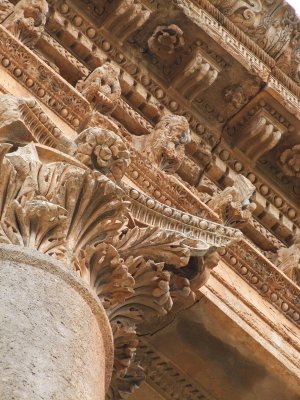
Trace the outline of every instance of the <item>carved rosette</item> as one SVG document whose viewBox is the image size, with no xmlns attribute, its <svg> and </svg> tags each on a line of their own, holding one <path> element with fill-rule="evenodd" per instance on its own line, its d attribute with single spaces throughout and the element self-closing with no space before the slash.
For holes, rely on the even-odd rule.
<svg viewBox="0 0 300 400">
<path fill-rule="evenodd" d="M 174 215 L 172 219 L 166 214 L 155 220 L 152 211 L 141 203 L 131 206 L 132 200 L 125 185 L 120 182 L 129 163 L 129 152 L 125 144 L 116 133 L 103 128 L 88 128 L 79 135 L 75 142 L 76 151 L 70 148 L 67 155 L 57 150 L 58 145 L 51 135 L 51 130 L 46 130 L 41 143 L 35 129 L 35 124 L 25 124 L 27 114 L 32 115 L 32 107 L 28 106 L 28 100 L 21 104 L 24 109 L 20 119 L 19 101 L 13 102 L 10 119 L 7 108 L 1 117 L 10 121 L 3 121 L 2 141 L 12 142 L 0 144 L 0 242 L 32 248 L 59 260 L 80 274 L 100 300 L 110 321 L 115 343 L 115 352 L 112 383 L 107 396 L 111 399 L 123 398 L 141 383 L 143 377 L 142 368 L 133 362 L 138 344 L 137 335 L 144 323 L 167 315 L 178 298 L 187 298 L 193 303 L 197 289 L 207 281 L 210 269 L 218 262 L 214 250 L 238 239 L 238 231 L 202 220 L 188 227 L 193 217 L 186 214 L 181 222 L 174 224 L 177 210 L 173 210 Z M 162 136 L 155 155 L 157 162 L 167 156 L 173 161 L 173 156 L 189 138 L 188 123 L 180 117 L 168 116 L 157 125 L 156 134 Z M 27 135 L 20 144 L 14 134 L 14 118 Z M 144 224 L 139 228 L 136 211 L 143 206 Z M 43 123 L 36 116 L 35 123 Z M 48 119 L 42 118 L 45 124 L 49 124 Z M 27 139 L 37 141 L 26 144 Z M 45 142 L 53 147 L 44 146 Z"/>
<path fill-rule="evenodd" d="M 183 32 L 176 24 L 172 24 L 168 26 L 160 26 L 156 27 L 152 35 L 148 41 L 148 46 L 151 52 L 163 59 L 167 59 L 171 57 L 176 51 L 184 46 L 185 42 L 183 38 Z"/>
</svg>

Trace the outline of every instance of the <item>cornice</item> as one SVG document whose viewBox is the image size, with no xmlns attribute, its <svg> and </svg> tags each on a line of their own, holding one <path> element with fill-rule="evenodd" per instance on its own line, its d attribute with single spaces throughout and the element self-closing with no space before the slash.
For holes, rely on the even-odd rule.
<svg viewBox="0 0 300 400">
<path fill-rule="evenodd" d="M 216 144 L 216 133 L 212 134 L 208 130 L 204 128 L 202 123 L 189 107 L 183 102 L 178 103 L 178 96 L 170 97 L 170 90 L 166 91 L 162 86 L 157 83 L 154 77 L 144 75 L 144 71 L 131 60 L 129 60 L 123 51 L 114 47 L 114 44 L 109 42 L 109 37 L 93 27 L 95 33 L 93 38 L 90 40 L 103 49 L 105 53 L 109 56 L 125 70 L 127 74 L 131 75 L 134 81 L 143 86 L 161 103 L 167 108 L 168 112 L 176 112 L 177 114 L 186 116 L 189 121 L 191 128 L 197 133 L 201 135 L 206 142 L 213 146 Z M 284 214 L 286 218 L 291 220 L 299 226 L 297 212 L 293 206 L 283 199 L 285 206 L 281 207 L 280 214 Z M 72 10 L 72 6 L 68 4 L 68 8 L 63 8 L 64 13 L 62 15 L 68 19 L 70 24 L 76 18 L 76 9 Z M 83 34 L 90 32 L 91 24 L 81 16 L 81 26 L 76 28 Z M 278 195 L 272 191 L 271 187 L 268 192 L 273 193 L 268 199 L 276 208 L 277 206 L 272 199 L 277 199 Z M 273 85 L 277 82 L 277 86 L 281 91 L 285 89 L 277 80 L 272 78 Z M 259 181 L 257 173 L 250 169 L 248 173 L 256 176 L 257 183 Z M 253 58 L 253 53 L 246 52 L 249 56 L 248 61 L 250 62 Z M 236 168 L 241 164 L 239 159 L 235 164 Z M 63 0 L 56 6 L 62 8 Z M 264 185 L 256 183 L 258 188 Z M 215 25 L 220 29 L 220 23 Z M 138 113 L 143 114 L 142 108 Z M 130 118 L 135 117 L 131 112 Z M 208 15 L 210 22 L 212 17 Z M 121 86 L 122 84 L 122 73 L 121 75 Z M 300 103 L 297 99 L 297 105 Z M 289 98 L 288 93 L 286 98 Z M 244 168 L 242 167 L 240 171 Z"/>
<path fill-rule="evenodd" d="M 15 79 L 38 99 L 65 121 L 71 126 L 76 129 L 83 122 L 90 110 L 90 106 L 87 100 L 77 91 L 63 79 L 36 55 L 19 41 L 0 24 L 0 60 L 1 64 L 11 76 Z"/>
<path fill-rule="evenodd" d="M 174 3 L 179 5 L 179 7 L 184 7 L 188 5 L 191 12 L 191 17 L 193 12 L 197 13 L 197 9 L 199 10 L 203 9 L 209 13 L 212 16 L 241 43 L 246 47 L 260 60 L 272 71 L 271 80 L 275 79 L 280 81 L 285 88 L 292 92 L 296 96 L 292 96 L 299 105 L 300 88 L 299 85 L 290 78 L 286 73 L 276 66 L 276 60 L 272 57 L 252 40 L 251 38 L 232 22 L 208 0 L 173 0 Z M 190 7 L 192 2 L 195 7 Z"/>
<path fill-rule="evenodd" d="M 131 61 L 127 62 L 126 55 L 118 49 L 114 49 L 113 45 L 108 42 L 109 41 L 103 38 L 99 39 L 99 33 L 95 40 L 95 44 L 100 44 L 102 49 L 109 55 L 117 61 L 119 60 L 121 67 L 125 69 L 133 78 L 138 80 L 140 85 L 147 88 L 153 92 L 157 99 L 157 100 L 168 106 L 168 109 L 184 114 L 190 119 L 190 124 L 199 134 L 203 134 L 203 138 L 209 142 L 210 144 L 215 143 L 215 137 L 211 134 L 203 132 L 204 129 L 202 124 L 185 109 L 180 106 L 175 99 L 169 99 L 165 91 L 155 83 L 154 78 L 144 75 L 144 71 Z M 12 35 L 5 30 L 5 28 L 1 27 L 4 37 L 8 38 L 10 43 L 14 44 L 4 58 L 3 52 L 1 60 L 3 65 L 3 60 L 12 51 L 13 61 L 8 60 L 9 64 L 5 66 L 9 69 L 11 75 L 21 82 L 26 88 L 27 79 L 26 70 L 19 75 L 18 64 L 12 64 L 17 57 L 18 51 L 25 55 L 28 60 L 33 62 L 33 66 L 36 66 L 37 70 L 40 65 L 49 73 L 50 78 L 53 77 L 55 83 L 60 82 L 66 86 L 66 90 L 70 90 L 70 93 L 75 96 L 76 104 L 82 102 L 86 109 L 89 109 L 89 104 L 78 92 L 69 85 L 65 83 L 65 80 L 61 78 L 54 72 L 33 53 L 14 39 Z M 50 108 L 52 107 L 57 114 L 61 116 L 57 109 L 56 104 L 49 105 L 44 96 L 40 99 Z M 51 84 L 52 80 L 46 82 L 45 90 L 47 89 L 49 96 L 53 91 Z M 222 173 L 220 172 L 218 176 L 218 180 L 228 176 L 228 169 L 225 167 Z M 35 84 L 31 90 L 39 99 L 38 88 Z M 240 169 L 240 163 L 237 159 L 234 164 L 236 172 L 240 172 L 236 168 Z M 91 26 L 85 28 L 81 25 L 80 29 L 87 32 L 91 32 Z M 257 253 L 257 251 L 252 248 L 251 253 Z M 218 166 L 221 162 L 221 159 L 215 159 L 218 160 Z M 165 201 L 162 197 L 158 196 L 161 201 Z M 72 18 L 70 16 L 70 22 L 74 20 L 73 15 Z M 86 39 L 92 42 L 91 38 L 86 37 Z M 175 196 L 171 193 L 169 193 L 169 197 Z M 133 176 L 136 175 L 134 170 L 132 170 Z M 216 161 L 212 164 L 216 166 Z M 185 210 L 189 213 L 189 208 Z M 275 197 L 274 202 L 278 201 Z M 180 203 L 180 197 L 177 202 Z M 182 208 L 187 208 L 187 206 L 183 206 Z M 265 190 L 262 185 L 262 190 Z M 7 64 L 6 60 L 4 64 Z M 146 184 L 143 188 L 145 189 Z"/>
</svg>

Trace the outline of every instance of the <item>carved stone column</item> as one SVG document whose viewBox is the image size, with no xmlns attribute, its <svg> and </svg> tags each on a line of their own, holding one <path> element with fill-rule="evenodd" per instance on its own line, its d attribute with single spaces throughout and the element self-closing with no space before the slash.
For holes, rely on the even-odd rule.
<svg viewBox="0 0 300 400">
<path fill-rule="evenodd" d="M 94 400 L 103 400 L 105 396 L 105 388 L 110 382 L 110 369 L 113 353 L 113 344 L 110 326 L 104 310 L 98 299 L 80 279 L 60 262 L 33 249 L 27 249 L 20 246 L 0 244 L 0 297 L 1 307 L 0 340 L 0 361 L 1 377 L 0 392 L 2 400 L 19 399 L 39 400 L 51 398 L 77 400 L 85 399 Z"/>
<path fill-rule="evenodd" d="M 189 304 L 194 302 L 196 292 L 206 279 L 206 258 L 199 263 L 189 257 L 204 257 L 240 237 L 238 230 L 210 222 L 168 207 L 146 196 L 121 181 L 130 160 L 130 154 L 120 135 L 103 128 L 89 128 L 81 132 L 72 144 L 49 121 L 33 102 L 14 101 L 6 96 L 2 103 L 2 122 L 0 126 L 0 230 L 0 302 L 3 315 L 0 330 L 0 343 L 3 383 L 0 387 L 1 399 L 19 399 L 94 400 L 103 399 L 116 400 L 124 398 L 142 382 L 144 375 L 143 370 L 135 361 L 135 353 L 139 343 L 138 336 L 144 324 L 164 317 L 179 299 L 187 299 Z M 189 139 L 188 123 L 177 118 L 167 117 L 156 127 L 171 141 L 167 147 L 161 141 L 155 151 L 157 165 L 165 164 L 167 172 L 173 171 L 180 163 L 184 145 Z"/>
</svg>

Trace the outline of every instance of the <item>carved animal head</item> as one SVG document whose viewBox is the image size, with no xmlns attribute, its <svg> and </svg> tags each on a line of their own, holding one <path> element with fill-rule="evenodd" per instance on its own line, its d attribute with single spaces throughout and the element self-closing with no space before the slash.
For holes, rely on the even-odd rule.
<svg viewBox="0 0 300 400">
<path fill-rule="evenodd" d="M 153 135 L 150 139 L 150 147 L 148 147 L 148 152 L 151 152 L 156 162 L 161 169 L 169 173 L 175 172 L 181 165 L 185 152 L 185 146 L 189 143 L 191 139 L 188 121 L 187 121 L 185 117 L 173 115 L 169 115 L 162 118 L 160 122 L 156 126 Z"/>
</svg>

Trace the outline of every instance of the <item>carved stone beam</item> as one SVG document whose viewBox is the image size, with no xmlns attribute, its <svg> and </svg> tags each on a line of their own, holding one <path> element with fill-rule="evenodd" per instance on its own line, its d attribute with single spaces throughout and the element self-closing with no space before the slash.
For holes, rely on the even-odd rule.
<svg viewBox="0 0 300 400">
<path fill-rule="evenodd" d="M 34 98 L 21 98 L 9 95 L 0 95 L 0 141 L 9 141 L 15 143 L 25 143 L 32 141 L 63 151 L 70 154 L 74 152 L 76 147 L 72 141 L 68 140 L 42 109 L 38 103 Z"/>
<path fill-rule="evenodd" d="M 34 48 L 37 42 L 41 36 L 44 30 L 48 11 L 49 10 L 47 0 L 21 0 L 16 4 L 12 13 L 4 20 L 3 25 L 14 35 L 21 41 L 30 48 Z"/>
<path fill-rule="evenodd" d="M 234 132 L 233 137 L 233 144 L 249 159 L 254 163 L 271 150 L 278 144 L 282 136 L 286 132 L 287 128 L 275 118 L 266 110 L 261 108 L 256 112 L 245 117 L 241 114 L 240 119 L 236 115 L 231 122 L 230 120 L 228 127 Z"/>
<path fill-rule="evenodd" d="M 143 26 L 150 16 L 151 12 L 147 7 L 136 0 L 122 0 L 118 6 L 113 10 L 105 20 L 103 25 L 110 33 L 118 38 L 121 43 L 125 41 L 132 33 Z"/>
<path fill-rule="evenodd" d="M 220 71 L 220 67 L 207 56 L 203 54 L 200 50 L 197 50 L 192 59 L 186 66 L 172 81 L 171 86 L 190 102 L 191 102 L 201 94 L 204 91 L 214 83 L 217 78 Z"/>
</svg>

